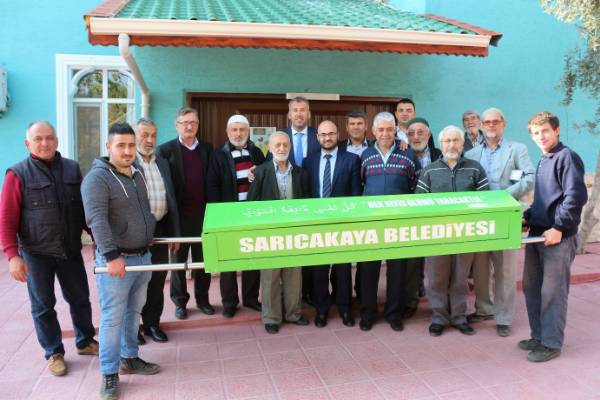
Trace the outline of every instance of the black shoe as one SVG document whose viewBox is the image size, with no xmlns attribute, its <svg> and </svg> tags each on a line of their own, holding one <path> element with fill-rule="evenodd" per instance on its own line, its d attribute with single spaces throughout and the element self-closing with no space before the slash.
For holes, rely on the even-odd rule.
<svg viewBox="0 0 600 400">
<path fill-rule="evenodd" d="M 142 333 L 142 328 L 140 327 L 138 331 L 137 337 L 138 345 L 145 345 L 146 343 L 146 341 Z"/>
<path fill-rule="evenodd" d="M 519 341 L 518 346 L 521 349 L 527 351 L 532 351 L 542 345 L 540 340 L 531 338 Z"/>
<path fill-rule="evenodd" d="M 429 327 L 429 332 L 431 336 L 436 337 L 441 336 L 445 328 L 445 326 L 440 324 L 434 323 L 432 323 Z"/>
<path fill-rule="evenodd" d="M 467 322 L 470 323 L 474 323 L 483 321 L 487 320 L 491 320 L 494 319 L 494 315 L 490 314 L 483 315 L 481 314 L 473 313 L 468 315 L 467 316 Z"/>
<path fill-rule="evenodd" d="M 267 333 L 272 334 L 277 334 L 279 330 L 279 325 L 277 324 L 265 324 L 265 329 Z"/>
<path fill-rule="evenodd" d="M 390 324 L 391 329 L 395 331 L 402 331 L 404 328 L 404 326 L 401 319 L 397 319 L 399 320 L 393 320 L 389 322 Z"/>
<path fill-rule="evenodd" d="M 178 319 L 183 320 L 187 319 L 188 315 L 187 310 L 185 306 L 177 306 L 175 310 L 175 317 Z"/>
<path fill-rule="evenodd" d="M 315 318 L 315 326 L 319 327 L 320 328 L 325 327 L 327 324 L 327 317 L 324 315 L 317 315 Z"/>
<path fill-rule="evenodd" d="M 355 326 L 355 320 L 350 312 L 345 312 L 341 314 L 343 324 L 348 327 L 352 327 Z"/>
<path fill-rule="evenodd" d="M 260 312 L 262 311 L 262 307 L 261 303 L 257 302 L 257 303 L 244 304 L 244 306 L 258 312 Z"/>
<path fill-rule="evenodd" d="M 369 320 L 361 319 L 359 323 L 359 326 L 362 331 L 369 331 L 371 330 L 373 325 L 373 321 Z"/>
<path fill-rule="evenodd" d="M 225 307 L 227 308 L 223 308 L 222 315 L 226 318 L 233 318 L 236 312 L 236 311 L 235 307 Z"/>
<path fill-rule="evenodd" d="M 473 335 L 475 334 L 475 330 L 468 324 L 466 323 L 463 323 L 459 324 L 451 325 L 455 328 L 460 331 L 460 333 L 464 334 L 465 335 Z"/>
<path fill-rule="evenodd" d="M 403 312 L 402 315 L 402 319 L 408 319 L 412 317 L 416 314 L 417 310 L 417 307 L 406 307 Z"/>
<path fill-rule="evenodd" d="M 133 358 L 120 358 L 120 373 L 125 374 L 154 375 L 160 371 L 160 366 L 157 364 L 147 362 L 138 357 Z"/>
<path fill-rule="evenodd" d="M 102 379 L 102 383 L 100 391 L 100 396 L 102 400 L 114 400 L 118 399 L 119 395 L 119 376 L 116 372 L 115 374 L 103 375 Z"/>
<path fill-rule="evenodd" d="M 510 325 L 506 325 L 498 324 L 497 326 L 496 324 L 497 335 L 501 337 L 506 337 L 510 336 L 511 332 Z"/>
<path fill-rule="evenodd" d="M 207 315 L 214 315 L 215 313 L 215 309 L 208 303 L 204 303 L 202 304 L 198 304 L 197 306 L 199 310 L 203 313 Z"/>
<path fill-rule="evenodd" d="M 305 326 L 309 324 L 310 323 L 309 320 L 302 316 L 299 316 L 301 317 L 297 320 L 293 321 L 287 321 L 292 323 L 300 326 Z"/>
<path fill-rule="evenodd" d="M 158 327 L 160 326 L 150 326 L 146 328 L 145 329 L 145 334 L 149 336 L 156 342 L 163 343 L 168 341 L 168 338 L 165 332 Z"/>
<path fill-rule="evenodd" d="M 541 344 L 529 353 L 527 357 L 529 361 L 534 362 L 544 362 L 559 357 L 561 353 L 561 348 L 550 348 Z"/>
</svg>

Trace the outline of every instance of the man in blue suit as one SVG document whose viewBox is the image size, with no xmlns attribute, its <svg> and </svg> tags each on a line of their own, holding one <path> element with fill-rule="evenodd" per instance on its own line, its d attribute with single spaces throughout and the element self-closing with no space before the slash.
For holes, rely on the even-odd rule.
<svg viewBox="0 0 600 400">
<path fill-rule="evenodd" d="M 288 118 L 290 122 L 290 126 L 282 130 L 289 135 L 291 146 L 289 154 L 289 161 L 299 167 L 303 167 L 307 157 L 314 153 L 319 153 L 320 147 L 317 137 L 317 129 L 308 126 L 311 114 L 310 113 L 309 101 L 304 97 L 299 96 L 292 98 L 289 102 Z M 302 267 L 302 297 L 305 302 L 309 304 L 313 304 L 312 277 L 311 272 L 313 268 L 307 267 Z"/>
<path fill-rule="evenodd" d="M 523 197 L 533 189 L 535 170 L 528 154 L 527 147 L 523 144 L 507 140 L 504 136 L 506 124 L 502 111 L 496 108 L 490 108 L 482 113 L 482 120 L 484 139 L 481 145 L 477 146 L 465 153 L 465 158 L 477 161 L 484 167 L 489 183 L 490 190 L 505 190 L 517 200 L 522 201 Z M 468 316 L 468 321 L 472 323 L 495 318 L 497 334 L 501 337 L 508 337 L 511 332 L 510 328 L 515 311 L 517 250 L 499 250 L 490 252 L 482 252 L 475 255 L 473 263 L 473 271 L 476 297 L 474 313 Z M 490 276 L 493 270 L 495 292 L 492 299 L 491 292 Z"/>
<path fill-rule="evenodd" d="M 332 122 L 327 120 L 319 123 L 317 137 L 321 148 L 320 152 L 310 154 L 303 165 L 309 174 L 312 197 L 319 198 L 353 196 L 361 195 L 362 190 L 360 174 L 360 160 L 357 155 L 341 150 L 337 146 L 338 136 L 337 126 Z M 316 310 L 315 326 L 322 327 L 327 325 L 328 312 L 332 302 L 331 296 L 329 292 L 329 280 L 330 265 L 317 266 L 312 269 L 313 281 L 313 299 Z M 351 312 L 352 292 L 351 263 L 332 265 L 336 282 L 336 296 L 335 300 L 344 325 L 353 326 L 355 322 Z"/>
</svg>

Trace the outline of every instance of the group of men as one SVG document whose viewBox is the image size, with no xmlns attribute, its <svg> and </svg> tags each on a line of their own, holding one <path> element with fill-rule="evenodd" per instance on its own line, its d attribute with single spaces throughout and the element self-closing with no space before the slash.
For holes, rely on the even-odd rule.
<svg viewBox="0 0 600 400">
<path fill-rule="evenodd" d="M 581 210 L 587 199 L 581 159 L 559 141 L 559 119 L 550 113 L 535 114 L 528 126 L 532 138 L 544 153 L 535 172 L 525 145 L 504 138 L 506 122 L 502 111 L 492 107 L 480 115 L 470 110 L 463 115 L 464 130 L 448 125 L 439 133 L 436 148 L 427 119 L 417 116 L 413 100 L 401 99 L 394 114 L 381 111 L 370 123 L 375 140 L 367 140 L 368 119 L 365 113 L 355 109 L 346 116 L 347 140 L 339 140 L 338 127 L 331 121 L 322 121 L 316 129 L 309 127 L 310 111 L 308 99 L 297 97 L 288 102 L 290 127 L 270 135 L 267 157 L 250 140 L 250 122 L 242 115 L 231 115 L 226 125 L 227 141 L 217 149 L 198 138 L 199 115 L 195 109 L 183 107 L 175 117 L 178 137 L 157 147 L 157 128 L 152 120 L 141 118 L 133 128 L 126 123 L 111 125 L 106 146 L 108 157 L 98 157 L 83 180 L 78 164 L 59 155 L 57 136 L 50 122 L 38 121 L 28 126 L 25 143 L 31 156 L 7 170 L 0 203 L 0 240 L 8 257 L 11 276 L 27 283 L 36 333 L 45 353 L 50 373 L 61 376 L 67 372 L 60 330 L 55 311 L 54 278 L 58 279 L 71 312 L 79 354 L 100 355 L 101 398 L 118 398 L 119 373 L 156 374 L 161 368 L 138 357 L 138 345 L 145 341 L 144 334 L 161 343 L 169 339 L 159 325 L 164 303 L 165 272 L 125 272 L 125 266 L 169 262 L 171 251 L 178 261 L 202 261 L 202 247 L 198 244 L 151 245 L 154 237 L 200 236 L 207 202 L 226 202 L 490 190 L 505 190 L 519 201 L 536 185 L 533 205 L 525 212 L 523 222 L 534 235 L 545 236 L 545 243 L 527 245 L 523 280 L 532 338 L 519 342 L 531 361 L 546 361 L 559 355 L 564 336 L 570 266 L 573 261 Z M 403 330 L 403 320 L 415 314 L 423 287 L 423 269 L 428 269 L 426 293 L 433 312 L 429 333 L 439 337 L 449 325 L 469 336 L 474 333 L 471 323 L 495 318 L 497 335 L 509 336 L 515 305 L 517 253 L 514 249 L 468 254 L 358 262 L 353 286 L 360 306 L 360 329 L 368 332 L 379 317 L 377 299 L 381 263 L 386 265 L 386 290 L 383 316 L 395 332 Z M 354 326 L 351 263 L 308 267 L 243 271 L 241 275 L 241 304 L 260 313 L 267 333 L 276 334 L 284 322 L 306 325 L 310 322 L 301 313 L 303 298 L 316 308 L 315 326 L 326 327 L 332 305 L 336 305 L 344 326 Z M 88 284 L 81 254 L 81 230 L 86 230 L 94 237 L 96 265 L 107 267 L 107 273 L 96 276 L 100 309 L 99 345 L 94 339 Z M 240 302 L 236 272 L 220 274 L 223 317 L 234 318 Z M 171 273 L 170 297 L 176 306 L 175 317 L 186 319 L 189 296 L 185 271 Z M 194 272 L 194 295 L 197 307 L 206 315 L 216 313 L 208 298 L 210 275 L 201 270 Z M 468 275 L 472 269 L 475 285 L 475 312 L 467 315 Z"/>
</svg>

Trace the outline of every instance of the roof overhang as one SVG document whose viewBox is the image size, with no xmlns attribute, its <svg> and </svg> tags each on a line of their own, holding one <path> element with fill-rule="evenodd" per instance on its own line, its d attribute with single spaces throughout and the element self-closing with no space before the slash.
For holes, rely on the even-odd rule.
<svg viewBox="0 0 600 400">
<path fill-rule="evenodd" d="M 190 20 L 115 18 L 116 12 L 101 12 L 97 9 L 85 16 L 90 43 L 101 45 L 116 45 L 119 34 L 124 33 L 129 35 L 132 45 L 143 46 L 186 46 L 209 47 L 260 48 L 383 52 L 421 54 L 445 54 L 475 56 L 487 56 L 489 45 L 495 45 L 502 35 L 498 33 L 433 15 L 424 16 L 458 26 L 475 33 L 451 33 L 407 30 L 336 26 L 238 22 Z"/>
</svg>

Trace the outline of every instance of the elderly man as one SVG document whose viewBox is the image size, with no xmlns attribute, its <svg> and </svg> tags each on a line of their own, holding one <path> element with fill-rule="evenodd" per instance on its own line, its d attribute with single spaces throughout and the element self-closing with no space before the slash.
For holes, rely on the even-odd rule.
<svg viewBox="0 0 600 400">
<path fill-rule="evenodd" d="M 483 134 L 481 130 L 481 121 L 480 117 L 476 111 L 468 110 L 463 113 L 462 120 L 465 131 L 464 134 L 464 151 L 468 151 L 474 147 L 479 146 L 484 139 Z"/>
<path fill-rule="evenodd" d="M 157 129 L 155 124 L 152 120 L 140 117 L 135 126 L 137 153 L 137 162 L 145 177 L 151 211 L 157 222 L 154 234 L 155 237 L 181 237 L 177 204 L 168 161 L 155 154 L 157 139 Z M 141 317 L 143 326 L 138 335 L 138 342 L 143 345 L 145 341 L 142 333 L 148 335 L 156 342 L 168 342 L 168 337 L 159 327 L 160 319 L 164 306 L 164 287 L 168 271 L 154 271 L 148 285 L 146 303 L 142 310 Z M 157 245 L 150 247 L 151 258 L 153 264 L 169 263 L 169 251 L 176 252 L 179 248 L 179 243 L 174 243 L 167 246 Z"/>
<path fill-rule="evenodd" d="M 506 123 L 503 113 L 498 108 L 489 108 L 482 115 L 482 123 L 485 140 L 478 146 L 465 153 L 465 157 L 477 161 L 485 168 L 490 190 L 507 190 L 516 200 L 521 200 L 533 187 L 534 170 L 525 145 L 505 139 L 504 134 Z M 490 319 L 495 319 L 498 336 L 505 337 L 510 335 L 510 327 L 515 310 L 517 250 L 501 250 L 497 251 L 478 253 L 474 257 L 473 270 L 476 297 L 475 306 L 475 313 L 468 315 L 469 322 L 477 322 Z M 491 289 L 490 274 L 493 269 L 495 280 L 495 296 L 491 298 Z"/>
<path fill-rule="evenodd" d="M 408 122 L 407 127 L 407 134 L 410 146 L 417 156 L 422 168 L 427 166 L 441 157 L 441 152 L 432 143 L 430 127 L 428 122 L 425 118 L 415 117 Z M 420 299 L 424 294 L 424 258 L 415 258 L 407 259 L 407 266 L 403 272 L 407 285 L 405 304 L 406 304 L 402 318 L 407 319 L 413 317 L 417 310 Z"/>
<path fill-rule="evenodd" d="M 207 171 L 213 146 L 197 138 L 199 122 L 197 110 L 185 106 L 176 114 L 175 127 L 178 133 L 178 137 L 159 146 L 157 154 L 168 160 L 171 173 L 171 178 L 174 185 L 180 220 L 181 234 L 187 237 L 199 237 L 202 233 L 202 228 L 207 197 L 206 188 Z M 190 298 L 187 288 L 186 271 L 172 271 L 170 296 L 176 307 L 175 316 L 179 319 L 186 319 L 188 315 L 186 306 Z M 194 280 L 194 293 L 197 307 L 205 314 L 212 315 L 216 312 L 209 302 L 208 294 L 211 281 L 210 275 L 202 270 L 196 270 L 192 273 Z M 202 247 L 200 243 L 181 245 L 176 257 L 178 262 L 184 262 L 188 260 L 190 249 L 193 262 L 201 262 L 203 258 Z"/>
<path fill-rule="evenodd" d="M 70 309 L 78 354 L 98 355 L 98 345 L 94 338 L 95 332 L 92 322 L 92 315 L 87 278 L 81 253 L 81 236 L 85 223 L 80 191 L 81 175 L 79 165 L 74 161 L 62 157 L 57 150 L 58 139 L 52 125 L 45 121 L 35 121 L 27 127 L 25 145 L 29 151 L 29 157 L 7 169 L 0 201 L 0 240 L 9 262 L 9 274 L 18 281 L 26 282 L 31 304 L 31 311 L 38 341 L 44 350 L 48 371 L 55 376 L 64 375 L 67 371 L 64 356 L 65 351 L 62 341 L 61 330 L 54 307 L 56 303 L 54 284 L 57 278 Z"/>
<path fill-rule="evenodd" d="M 248 201 L 305 198 L 310 197 L 309 179 L 306 171 L 290 162 L 289 157 L 291 145 L 289 137 L 285 132 L 278 131 L 271 135 L 269 142 L 269 149 L 274 160 L 262 164 L 254 170 L 255 178 L 250 187 L 248 194 Z M 301 287 L 302 283 L 300 268 L 276 268 L 260 270 L 260 276 L 262 291 L 262 320 L 265 326 L 265 330 L 270 334 L 276 334 L 283 320 L 299 325 L 308 325 L 309 321 L 301 315 Z M 285 319 L 281 311 L 285 309 Z"/>
<path fill-rule="evenodd" d="M 375 116 L 373 123 L 373 132 L 376 138 L 375 145 L 364 151 L 361 157 L 361 174 L 364 186 L 363 195 L 409 194 L 414 192 L 417 181 L 418 174 L 421 168 L 415 153 L 412 149 L 400 150 L 396 143 L 395 138 L 396 129 L 394 116 L 387 112 L 381 112 Z M 406 266 L 406 260 L 387 260 L 387 285 L 384 315 L 393 330 L 398 331 L 403 330 L 402 315 L 406 306 L 406 282 L 403 277 L 403 270 Z M 370 330 L 377 317 L 377 293 L 381 261 L 360 262 L 358 266 L 360 276 L 361 314 L 360 329 L 366 331 Z"/>
<path fill-rule="evenodd" d="M 209 202 L 225 202 L 246 201 L 249 189 L 248 172 L 254 167 L 263 163 L 265 159 L 262 151 L 249 140 L 250 128 L 248 119 L 242 115 L 233 115 L 228 119 L 226 130 L 228 141 L 222 146 L 214 151 L 209 166 L 207 178 L 207 194 Z M 239 302 L 237 276 L 237 272 L 221 272 L 220 277 L 220 286 L 223 308 L 222 313 L 225 318 L 234 318 Z M 260 281 L 260 274 L 258 270 L 253 271 L 249 270 L 241 272 L 242 280 L 242 305 L 257 311 L 261 311 L 261 305 L 258 300 Z"/>
<path fill-rule="evenodd" d="M 577 232 L 582 210 L 587 200 L 587 191 L 584 180 L 584 166 L 581 157 L 560 142 L 559 118 L 548 112 L 540 112 L 530 119 L 528 126 L 532 139 L 542 151 L 543 155 L 537 167 L 533 206 L 525 212 L 524 221 L 529 227 L 531 236 L 544 236 L 544 243 L 527 244 L 525 250 L 525 265 L 523 275 L 523 287 L 531 332 L 531 338 L 519 342 L 519 348 L 529 351 L 528 360 L 534 362 L 548 361 L 560 355 L 564 337 L 570 276 L 570 267 L 574 259 L 577 245 Z"/>
<path fill-rule="evenodd" d="M 100 344 L 100 371 L 103 376 L 100 393 L 102 399 L 117 399 L 119 394 L 119 373 L 149 375 L 158 373 L 160 368 L 157 364 L 149 363 L 139 358 L 137 336 L 142 308 L 146 300 L 147 287 L 151 277 L 151 272 L 125 272 L 126 265 L 146 265 L 151 263 L 151 255 L 148 249 L 152 241 L 156 223 L 148 200 L 147 183 L 141 171 L 133 165 L 136 158 L 136 145 L 134 130 L 127 123 L 111 125 L 106 146 L 109 156 L 96 159 L 82 183 L 82 194 L 86 220 L 92 231 L 96 246 L 96 265 L 107 267 L 107 273 L 96 275 L 101 314 L 99 334 Z"/>
<path fill-rule="evenodd" d="M 313 197 L 318 198 L 357 196 L 362 193 L 360 174 L 360 159 L 356 155 L 339 149 L 337 144 L 338 136 L 337 128 L 332 121 L 326 120 L 319 124 L 317 136 L 321 147 L 321 153 L 312 154 L 307 160 L 305 166 L 310 178 L 312 193 Z M 318 327 L 326 327 L 328 318 L 328 314 L 332 301 L 329 291 L 330 267 L 335 280 L 335 302 L 344 325 L 353 327 L 355 322 L 352 313 L 352 289 L 351 264 L 345 264 L 317 266 L 313 268 L 314 303 L 317 312 L 314 323 Z"/>
<path fill-rule="evenodd" d="M 467 322 L 466 316 L 468 292 L 467 275 L 473 260 L 473 253 L 466 254 L 448 255 L 427 258 L 428 281 L 427 296 L 433 312 L 432 322 L 428 329 L 432 336 L 440 336 L 447 325 L 451 325 L 467 336 L 476 333 Z M 488 185 L 484 168 L 476 161 L 462 158 L 464 141 L 463 133 L 458 127 L 448 126 L 439 133 L 439 141 L 443 157 L 425 167 L 421 172 L 417 186 L 416 193 L 456 192 L 488 190 Z"/>
</svg>

